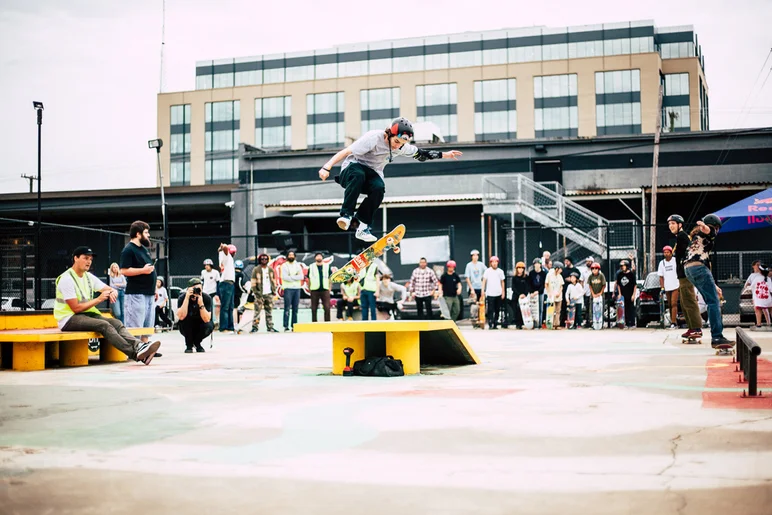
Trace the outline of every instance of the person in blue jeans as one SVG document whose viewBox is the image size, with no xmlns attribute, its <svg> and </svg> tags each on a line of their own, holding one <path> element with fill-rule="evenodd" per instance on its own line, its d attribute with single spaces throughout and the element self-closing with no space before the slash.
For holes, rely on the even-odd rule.
<svg viewBox="0 0 772 515">
<path fill-rule="evenodd" d="M 115 302 L 111 302 L 111 309 L 113 317 L 124 323 L 124 307 L 126 283 L 126 279 L 120 272 L 119 264 L 115 262 L 111 264 L 108 275 L 109 275 L 109 286 L 116 290 L 117 294 L 117 298 Z"/>
<path fill-rule="evenodd" d="M 362 320 L 364 321 L 377 319 L 376 304 L 376 292 L 378 288 L 378 280 L 376 274 L 378 271 L 378 267 L 376 263 L 372 263 L 365 271 L 360 300 Z"/>
<path fill-rule="evenodd" d="M 282 286 L 284 291 L 284 313 L 283 320 L 285 333 L 292 331 L 297 321 L 299 302 L 302 283 L 305 277 L 302 266 L 296 261 L 296 255 L 294 251 L 287 251 L 287 261 L 281 265 Z"/>
<path fill-rule="evenodd" d="M 720 291 L 715 282 L 710 269 L 710 254 L 713 250 L 715 239 L 722 225 L 721 219 L 716 214 L 709 214 L 696 224 L 690 235 L 690 243 L 684 259 L 684 271 L 687 278 L 699 291 L 707 305 L 711 332 L 711 343 L 714 348 L 720 345 L 734 345 L 734 341 L 725 338 L 723 334 L 723 323 L 720 309 L 719 296 Z"/>
</svg>

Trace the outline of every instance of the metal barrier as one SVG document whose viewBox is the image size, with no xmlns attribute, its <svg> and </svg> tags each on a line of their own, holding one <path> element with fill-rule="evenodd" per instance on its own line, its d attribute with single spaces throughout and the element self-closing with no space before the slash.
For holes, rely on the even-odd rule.
<svg viewBox="0 0 772 515">
<path fill-rule="evenodd" d="M 737 371 L 741 371 L 743 375 L 741 381 L 748 381 L 748 397 L 761 397 L 763 392 L 757 391 L 758 380 L 757 373 L 757 358 L 761 353 L 761 348 L 750 336 L 747 331 L 741 328 L 736 328 L 737 342 L 736 349 L 738 366 Z M 746 396 L 745 389 L 742 397 Z"/>
</svg>

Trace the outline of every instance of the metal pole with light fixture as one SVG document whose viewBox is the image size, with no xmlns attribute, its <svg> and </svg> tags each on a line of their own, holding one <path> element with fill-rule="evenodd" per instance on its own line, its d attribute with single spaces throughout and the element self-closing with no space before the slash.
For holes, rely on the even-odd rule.
<svg viewBox="0 0 772 515">
<path fill-rule="evenodd" d="M 38 136 L 37 155 L 37 184 L 38 188 L 37 197 L 37 223 L 35 239 L 35 270 L 34 279 L 35 283 L 34 292 L 34 304 L 36 310 L 40 310 L 42 306 L 41 293 L 41 260 L 42 256 L 40 251 L 41 231 L 41 156 L 42 124 L 42 114 L 44 107 L 42 102 L 38 101 L 33 101 L 33 106 L 37 113 Z"/>
<path fill-rule="evenodd" d="M 166 212 L 167 208 L 165 198 L 164 182 L 160 156 L 160 152 L 164 142 L 160 139 L 148 140 L 148 147 L 156 150 L 157 156 L 157 168 L 159 179 L 161 193 L 163 230 L 164 252 L 165 256 L 164 279 L 164 284 L 169 292 L 171 287 L 170 280 L 170 258 L 169 245 L 168 224 Z"/>
</svg>

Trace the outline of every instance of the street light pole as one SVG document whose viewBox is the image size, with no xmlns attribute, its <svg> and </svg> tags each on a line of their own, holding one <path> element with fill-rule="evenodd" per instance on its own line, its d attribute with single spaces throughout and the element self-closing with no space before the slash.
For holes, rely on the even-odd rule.
<svg viewBox="0 0 772 515">
<path fill-rule="evenodd" d="M 155 149 L 157 154 L 157 169 L 159 177 L 162 207 L 163 231 L 163 236 L 166 265 L 164 271 L 164 282 L 168 292 L 171 287 L 170 282 L 170 263 L 169 240 L 167 214 L 167 207 L 165 199 L 164 181 L 160 156 L 160 152 L 164 142 L 160 139 L 148 141 L 149 148 Z"/>
<path fill-rule="evenodd" d="M 37 155 L 37 184 L 38 188 L 37 197 L 37 223 L 35 239 L 35 278 L 34 299 L 35 309 L 39 311 L 42 307 L 41 290 L 41 259 L 42 255 L 40 247 L 41 235 L 41 223 L 42 219 L 41 212 L 41 152 L 42 130 L 42 114 L 44 107 L 42 102 L 37 101 L 33 101 L 33 106 L 37 113 L 38 136 Z"/>
</svg>

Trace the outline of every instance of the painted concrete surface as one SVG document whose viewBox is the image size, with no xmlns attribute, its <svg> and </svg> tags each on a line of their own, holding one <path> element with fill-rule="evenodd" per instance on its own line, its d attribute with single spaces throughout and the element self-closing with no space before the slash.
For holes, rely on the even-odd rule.
<svg viewBox="0 0 772 515">
<path fill-rule="evenodd" d="M 723 391 L 739 398 L 744 385 L 707 388 L 708 373 L 735 370 L 730 357 L 717 357 L 708 346 L 681 346 L 677 331 L 644 330 L 562 331 L 463 331 L 483 363 L 476 366 L 425 369 L 423 375 L 399 378 L 346 378 L 329 375 L 331 337 L 318 334 L 270 334 L 217 336 L 205 354 L 183 354 L 184 345 L 179 335 L 162 335 L 164 355 L 149 366 L 127 363 L 21 373 L 0 370 L 0 513 L 90 513 L 433 514 L 594 513 L 767 514 L 772 512 L 772 410 L 753 398 L 718 408 L 705 408 L 704 392 Z M 772 335 L 757 335 L 767 355 L 772 354 Z"/>
</svg>

